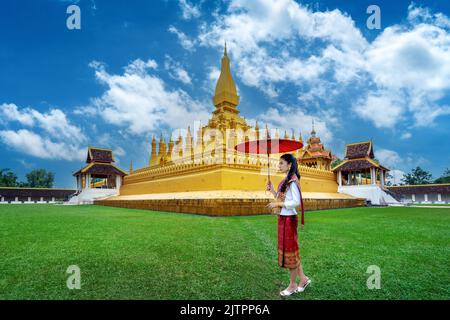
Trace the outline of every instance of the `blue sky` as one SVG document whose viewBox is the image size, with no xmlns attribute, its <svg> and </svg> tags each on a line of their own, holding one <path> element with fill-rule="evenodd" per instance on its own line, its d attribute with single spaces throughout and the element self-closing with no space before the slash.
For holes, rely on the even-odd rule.
<svg viewBox="0 0 450 320">
<path fill-rule="evenodd" d="M 450 6 L 447 1 L 377 1 L 381 11 L 381 29 L 368 29 L 366 9 L 373 1 L 330 1 L 256 0 L 214 1 L 170 0 L 164 1 L 48 0 L 3 2 L 0 14 L 0 168 L 12 168 L 23 181 L 26 172 L 36 168 L 45 168 L 55 172 L 57 187 L 73 187 L 75 182 L 71 174 L 84 164 L 86 150 L 89 145 L 114 149 L 119 166 L 127 170 L 131 159 L 135 167 L 143 167 L 148 161 L 150 149 L 146 141 L 161 132 L 178 136 L 177 129 L 195 128 L 195 123 L 206 124 L 214 107 L 211 102 L 225 39 L 228 45 L 232 71 L 241 97 L 239 111 L 252 126 L 256 119 L 264 127 L 292 130 L 308 139 L 313 118 L 318 134 L 335 155 L 343 157 L 345 143 L 373 139 L 376 158 L 399 175 L 418 165 L 430 171 L 436 179 L 450 164 Z M 81 31 L 66 28 L 67 6 L 77 4 L 81 10 Z"/>
</svg>

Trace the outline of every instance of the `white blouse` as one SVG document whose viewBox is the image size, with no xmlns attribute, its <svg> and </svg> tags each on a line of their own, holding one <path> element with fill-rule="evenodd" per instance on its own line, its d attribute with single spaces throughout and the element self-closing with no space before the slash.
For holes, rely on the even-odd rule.
<svg viewBox="0 0 450 320">
<path fill-rule="evenodd" d="M 297 213 L 296 207 L 300 206 L 300 192 L 296 183 L 295 182 L 291 182 L 288 186 L 283 207 L 282 207 L 280 215 L 296 215 Z"/>
</svg>

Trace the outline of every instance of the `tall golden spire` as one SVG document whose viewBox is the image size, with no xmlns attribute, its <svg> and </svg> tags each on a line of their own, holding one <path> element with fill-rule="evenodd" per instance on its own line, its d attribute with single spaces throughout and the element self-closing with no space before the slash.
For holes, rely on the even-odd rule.
<svg viewBox="0 0 450 320">
<path fill-rule="evenodd" d="M 236 107 L 239 103 L 239 97 L 237 94 L 236 86 L 231 73 L 230 66 L 230 62 L 227 53 L 226 43 L 225 45 L 224 52 L 221 63 L 221 72 L 215 88 L 215 94 L 213 98 L 213 102 L 215 106 L 217 106 L 226 101 Z"/>
</svg>

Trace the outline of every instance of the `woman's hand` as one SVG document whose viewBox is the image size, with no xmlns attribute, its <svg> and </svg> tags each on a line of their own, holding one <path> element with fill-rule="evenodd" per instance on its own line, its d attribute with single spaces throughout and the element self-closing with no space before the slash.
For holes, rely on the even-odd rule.
<svg viewBox="0 0 450 320">
<path fill-rule="evenodd" d="M 266 185 L 266 191 L 270 191 L 271 193 L 275 193 L 275 190 L 271 181 L 268 181 Z"/>
<path fill-rule="evenodd" d="M 272 202 L 270 202 L 265 206 L 271 209 L 278 207 L 281 207 L 282 206 L 281 203 L 282 202 L 276 201 Z"/>
</svg>

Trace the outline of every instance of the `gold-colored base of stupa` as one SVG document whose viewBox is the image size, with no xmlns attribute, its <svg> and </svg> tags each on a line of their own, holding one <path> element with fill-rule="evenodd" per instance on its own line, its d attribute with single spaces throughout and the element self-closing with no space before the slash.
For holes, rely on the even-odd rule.
<svg viewBox="0 0 450 320">
<path fill-rule="evenodd" d="M 217 191 L 181 192 L 115 196 L 104 200 L 95 201 L 95 204 L 115 207 L 141 209 L 171 212 L 199 214 L 214 216 L 258 215 L 265 214 L 271 214 L 271 210 L 265 206 L 274 198 L 269 192 L 255 191 L 217 190 Z M 355 198 L 344 194 L 334 193 L 304 192 L 303 197 L 305 211 L 365 206 L 365 199 L 361 198 Z"/>
</svg>

